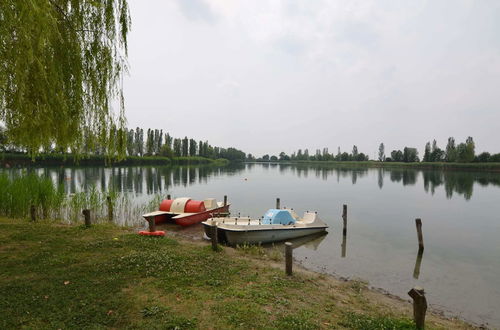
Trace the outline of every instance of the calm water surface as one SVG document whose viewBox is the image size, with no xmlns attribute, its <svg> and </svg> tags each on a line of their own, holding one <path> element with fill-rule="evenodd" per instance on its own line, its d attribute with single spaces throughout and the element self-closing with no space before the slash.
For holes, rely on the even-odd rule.
<svg viewBox="0 0 500 330">
<path fill-rule="evenodd" d="M 500 328 L 500 239 L 500 173 L 484 173 L 427 171 L 403 169 L 361 169 L 294 165 L 245 164 L 225 168 L 203 167 L 126 167 L 122 168 L 38 169 L 65 185 L 68 192 L 84 190 L 94 185 L 103 190 L 113 187 L 128 194 L 138 203 L 156 194 L 170 194 L 177 197 L 189 196 L 196 200 L 214 196 L 219 200 L 228 195 L 232 212 L 259 218 L 269 208 L 274 207 L 276 197 L 281 197 L 281 206 L 292 207 L 300 213 L 314 209 L 329 226 L 329 234 L 295 249 L 294 255 L 306 268 L 339 276 L 366 280 L 370 286 L 380 288 L 407 299 L 407 291 L 416 284 L 425 288 L 430 305 L 450 313 L 478 323 L 488 323 L 490 327 Z M 414 218 L 422 218 L 425 251 L 420 261 L 417 257 L 418 246 Z M 342 246 L 342 204 L 348 204 L 348 227 L 344 250 Z M 144 226 L 143 219 L 133 219 L 131 225 Z M 185 230 L 191 234 L 197 230 L 190 228 Z"/>
</svg>

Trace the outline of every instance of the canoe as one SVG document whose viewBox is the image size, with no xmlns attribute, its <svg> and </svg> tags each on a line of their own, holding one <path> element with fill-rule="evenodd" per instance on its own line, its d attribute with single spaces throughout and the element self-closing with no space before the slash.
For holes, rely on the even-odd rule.
<svg viewBox="0 0 500 330">
<path fill-rule="evenodd" d="M 325 232 L 328 227 L 318 216 L 316 212 L 305 212 L 303 217 L 299 218 L 292 209 L 272 209 L 267 211 L 265 216 L 261 219 L 253 219 L 246 217 L 231 217 L 229 218 L 215 217 L 202 222 L 206 235 L 211 238 L 213 225 L 217 225 L 217 235 L 218 241 L 231 245 L 252 244 L 261 244 L 282 241 L 314 234 Z"/>
</svg>

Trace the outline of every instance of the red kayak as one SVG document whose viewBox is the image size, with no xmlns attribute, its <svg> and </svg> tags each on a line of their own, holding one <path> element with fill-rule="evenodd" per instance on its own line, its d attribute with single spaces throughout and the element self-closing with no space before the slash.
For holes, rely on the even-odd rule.
<svg viewBox="0 0 500 330">
<path fill-rule="evenodd" d="M 229 212 L 229 204 L 224 205 L 222 202 L 218 202 L 213 198 L 206 199 L 203 201 L 196 201 L 186 197 L 173 199 L 163 200 L 161 203 L 158 211 L 143 215 L 146 219 L 151 216 L 154 216 L 155 224 L 159 224 L 167 222 L 174 222 L 179 225 L 183 226 L 187 226 L 202 222 L 212 217 L 220 214 Z"/>
</svg>

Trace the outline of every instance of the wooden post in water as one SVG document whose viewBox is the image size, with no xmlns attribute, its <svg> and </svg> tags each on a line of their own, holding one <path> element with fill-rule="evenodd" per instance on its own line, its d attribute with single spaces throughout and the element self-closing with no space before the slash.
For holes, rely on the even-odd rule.
<svg viewBox="0 0 500 330">
<path fill-rule="evenodd" d="M 167 196 L 167 200 L 170 200 L 171 199 L 171 195 L 169 193 Z"/>
<path fill-rule="evenodd" d="M 413 277 L 416 279 L 420 278 L 419 277 L 421 265 L 423 254 L 423 250 L 421 250 L 419 249 L 416 260 L 414 270 Z"/>
<path fill-rule="evenodd" d="M 35 205 L 31 205 L 30 208 L 30 213 L 31 221 L 34 222 L 36 221 L 36 209 Z"/>
<path fill-rule="evenodd" d="M 347 206 L 345 203 L 343 206 L 342 219 L 343 217 L 343 233 L 344 237 L 346 235 L 347 227 Z"/>
<path fill-rule="evenodd" d="M 343 217 L 343 229 L 342 233 L 343 235 L 341 249 L 341 257 L 344 258 L 345 258 L 346 254 L 346 246 L 347 226 L 347 206 L 345 203 L 343 206 L 342 219 Z"/>
<path fill-rule="evenodd" d="M 422 223 L 420 218 L 418 218 L 415 220 L 417 232 L 418 238 L 419 247 L 419 251 L 423 251 L 424 249 L 423 237 L 422 232 Z"/>
<path fill-rule="evenodd" d="M 285 245 L 285 258 L 286 270 L 286 274 L 290 276 L 292 275 L 293 259 L 293 246 L 291 242 L 286 242 Z"/>
<path fill-rule="evenodd" d="M 148 218 L 147 216 L 147 220 L 149 225 L 149 231 L 151 232 L 155 232 L 156 230 L 155 216 L 149 216 Z"/>
<path fill-rule="evenodd" d="M 81 211 L 84 217 L 84 221 L 85 227 L 90 228 L 91 226 L 91 222 L 90 211 L 89 209 L 85 209 Z"/>
<path fill-rule="evenodd" d="M 107 196 L 108 215 L 108 221 L 112 222 L 113 220 L 113 205 L 112 200 L 110 196 Z"/>
<path fill-rule="evenodd" d="M 417 329 L 424 329 L 425 325 L 425 316 L 427 308 L 427 303 L 424 291 L 424 289 L 420 287 L 413 287 L 407 294 L 413 299 L 413 303 L 414 319 Z"/>
<path fill-rule="evenodd" d="M 227 195 L 224 195 L 224 200 L 223 205 L 226 206 L 227 206 Z"/>
<path fill-rule="evenodd" d="M 280 209 L 280 198 L 277 198 L 276 201 L 276 209 Z"/>
<path fill-rule="evenodd" d="M 218 251 L 218 236 L 217 224 L 212 221 L 211 234 L 212 251 Z"/>
</svg>

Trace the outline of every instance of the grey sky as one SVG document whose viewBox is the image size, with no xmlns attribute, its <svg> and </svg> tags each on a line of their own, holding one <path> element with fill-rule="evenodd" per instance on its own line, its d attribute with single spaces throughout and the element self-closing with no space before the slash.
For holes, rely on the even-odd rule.
<svg viewBox="0 0 500 330">
<path fill-rule="evenodd" d="M 500 0 L 369 1 L 257 1 L 211 0 L 145 1 L 129 0 L 133 26 L 129 43 L 130 75 L 125 80 L 126 113 L 130 127 L 161 128 L 174 136 L 208 140 L 214 145 L 236 147 L 255 155 L 289 153 L 300 148 L 309 148 L 310 152 L 325 147 L 335 154 L 338 146 L 344 151 L 351 151 L 353 144 L 373 158 L 380 142 L 385 142 L 386 151 L 407 146 L 417 147 L 422 153 L 425 142 L 435 138 L 443 149 L 449 135 L 461 143 L 469 135 L 474 137 L 478 151 L 500 152 Z"/>
</svg>

